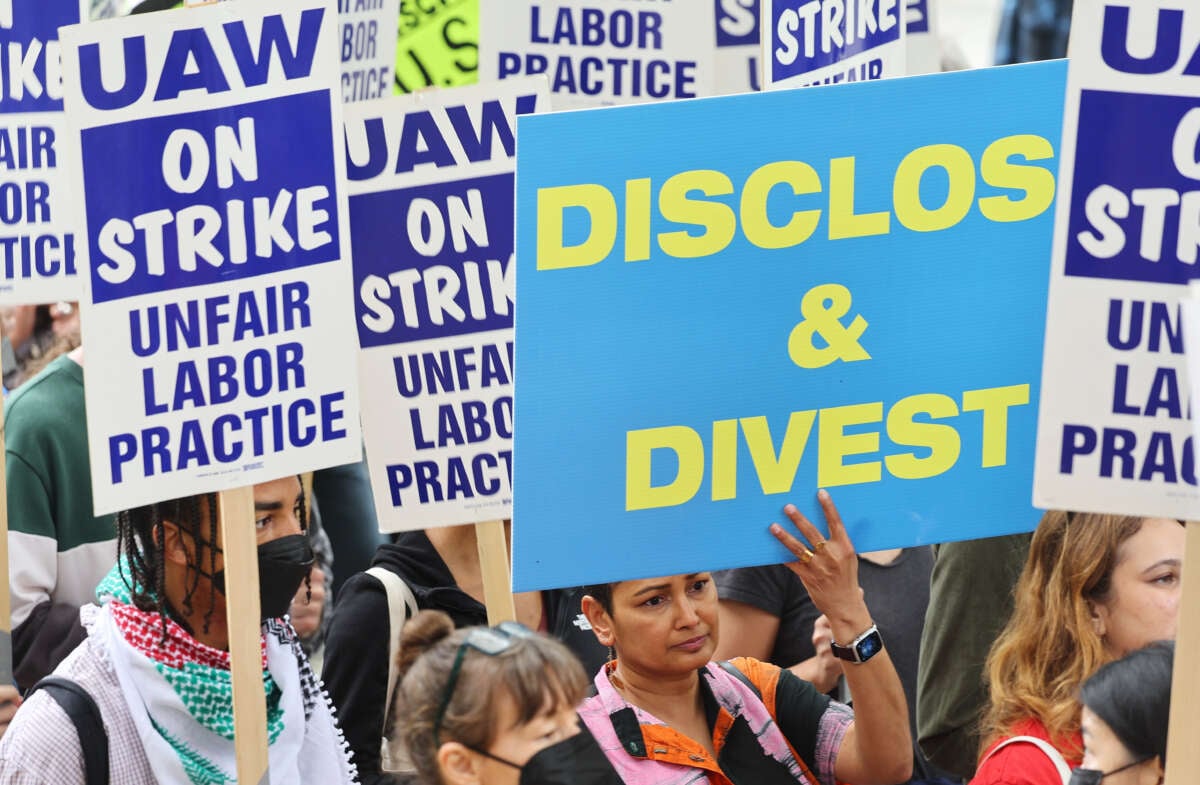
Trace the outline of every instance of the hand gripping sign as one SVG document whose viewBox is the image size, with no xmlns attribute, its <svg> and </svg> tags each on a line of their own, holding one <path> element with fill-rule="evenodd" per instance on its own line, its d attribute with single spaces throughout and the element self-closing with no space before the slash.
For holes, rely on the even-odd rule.
<svg viewBox="0 0 1200 785">
<path fill-rule="evenodd" d="M 64 30 L 64 68 L 71 76 L 66 94 L 81 227 L 87 226 L 80 250 L 91 298 L 84 306 L 88 424 L 96 510 L 109 512 L 180 495 L 236 487 L 359 459 L 359 433 L 353 338 L 353 318 L 342 148 L 336 6 L 330 1 L 255 3 L 254 13 L 226 4 L 77 26 Z"/>
<path fill-rule="evenodd" d="M 1144 3 L 1080 0 L 1073 15 L 1068 89 L 1047 327 L 1034 498 L 1040 507 L 1193 519 L 1200 504 L 1179 303 L 1189 280 L 1197 277 L 1200 233 L 1200 7 L 1185 0 Z"/>
</svg>

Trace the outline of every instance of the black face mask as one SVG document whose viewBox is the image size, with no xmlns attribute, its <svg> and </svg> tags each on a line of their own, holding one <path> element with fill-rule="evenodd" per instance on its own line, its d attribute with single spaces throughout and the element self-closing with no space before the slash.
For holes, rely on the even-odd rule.
<svg viewBox="0 0 1200 785">
<path fill-rule="evenodd" d="M 521 766 L 482 750 L 473 750 L 488 758 L 520 770 L 519 785 L 622 785 L 620 779 L 590 732 L 584 727 L 578 734 L 541 750 Z"/>
<path fill-rule="evenodd" d="M 1139 765 L 1150 759 L 1144 758 L 1132 762 L 1111 771 L 1107 772 L 1079 767 L 1072 769 L 1069 785 L 1100 785 L 1105 778 L 1111 775 L 1119 773 Z"/>
<path fill-rule="evenodd" d="M 314 565 L 314 555 L 306 535 L 294 533 L 259 545 L 257 551 L 261 620 L 281 617 L 287 614 L 294 596 Z M 225 594 L 225 577 L 223 568 L 212 575 L 212 583 L 220 593 Z"/>
</svg>

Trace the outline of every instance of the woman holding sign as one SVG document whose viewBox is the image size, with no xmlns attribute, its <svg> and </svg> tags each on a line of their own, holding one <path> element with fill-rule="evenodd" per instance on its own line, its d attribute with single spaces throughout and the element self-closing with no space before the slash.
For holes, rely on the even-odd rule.
<svg viewBox="0 0 1200 785">
<path fill-rule="evenodd" d="M 805 540 L 801 541 L 775 523 L 770 530 L 799 560 L 788 565 L 804 583 L 815 604 L 831 621 L 836 655 L 847 661 L 845 677 L 855 699 L 855 712 L 819 693 L 812 685 L 777 667 L 747 657 L 719 663 L 710 661 L 718 642 L 718 596 L 709 572 L 590 586 L 582 607 L 600 643 L 612 648 L 616 657 L 595 676 L 596 695 L 583 703 L 580 714 L 627 785 L 646 783 L 730 785 L 816 784 L 837 781 L 883 785 L 905 781 L 911 775 L 912 751 L 903 688 L 864 601 L 857 579 L 857 557 L 835 506 L 826 491 L 818 494 L 831 533 L 827 540 L 792 504 L 784 509 Z"/>
<path fill-rule="evenodd" d="M 1182 523 L 1170 519 L 1050 511 L 1043 518 L 1034 535 L 1026 564 L 1016 587 L 1014 612 L 989 653 L 986 669 L 992 701 L 983 718 L 985 752 L 971 785 L 1059 785 L 1067 782 L 1070 766 L 1079 766 L 1084 747 L 1080 729 L 1079 685 L 1106 663 L 1158 640 L 1175 638 L 1185 540 Z"/>
</svg>

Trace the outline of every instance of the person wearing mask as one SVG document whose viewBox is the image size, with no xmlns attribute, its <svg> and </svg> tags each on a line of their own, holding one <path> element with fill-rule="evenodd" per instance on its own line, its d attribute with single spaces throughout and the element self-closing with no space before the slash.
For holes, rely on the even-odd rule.
<svg viewBox="0 0 1200 785">
<path fill-rule="evenodd" d="M 892 785 L 910 778 L 913 759 L 903 688 L 861 593 L 857 577 L 858 559 L 831 497 L 822 490 L 818 495 L 830 531 L 827 539 L 791 504 L 783 509 L 803 536 L 803 542 L 775 523 L 770 531 L 799 559 L 789 564 L 831 626 L 834 653 L 846 661 L 845 678 L 855 698 L 855 712 L 829 698 L 787 670 L 751 658 L 712 662 L 719 643 L 718 595 L 711 576 L 706 572 L 588 586 L 582 607 L 599 642 L 614 649 L 615 659 L 601 669 L 594 680 L 596 694 L 579 709 L 583 720 L 627 785 L 721 785 L 832 784 L 835 780 L 860 785 Z"/>
<path fill-rule="evenodd" d="M 1105 664 L 1154 641 L 1174 638 L 1177 624 L 1185 537 L 1182 522 L 1168 519 L 1053 511 L 1046 513 L 1033 536 L 1028 559 L 1017 585 L 1013 614 L 990 651 L 987 664 L 990 702 L 982 721 L 984 748 L 972 785 L 1061 785 L 1070 766 L 1079 766 L 1083 752 L 1080 724 L 1080 685 Z"/>
<path fill-rule="evenodd" d="M 1135 651 L 1102 667 L 1083 684 L 1079 695 L 1082 704 L 1081 725 L 1084 748 L 1082 766 L 1072 772 L 1071 785 L 1161 785 L 1165 774 L 1174 655 L 1174 643 L 1162 641 Z"/>
<path fill-rule="evenodd" d="M 452 619 L 442 611 L 419 611 L 405 626 L 398 661 L 400 681 L 395 698 L 396 735 L 424 785 L 620 785 L 620 781 L 589 733 L 580 730 L 576 708 L 586 694 L 587 679 L 579 662 L 563 644 L 512 621 L 493 627 L 471 627 L 455 630 Z"/>
<path fill-rule="evenodd" d="M 109 781 L 123 785 L 204 784 L 237 780 L 224 567 L 216 494 L 205 494 L 140 507 L 117 514 L 118 562 L 96 591 L 104 602 L 82 609 L 87 638 L 54 672 L 84 691 L 96 705 L 106 733 L 80 736 L 73 720 L 46 688 L 35 691 L 22 705 L 0 743 L 0 785 L 85 785 L 84 763 L 98 744 L 107 744 Z M 298 478 L 288 477 L 254 486 L 264 653 L 263 688 L 266 696 L 269 763 L 273 781 L 316 785 L 346 785 L 357 781 L 331 708 L 301 648 L 297 634 L 282 617 L 309 574 L 314 558 L 306 533 L 304 495 Z"/>
</svg>

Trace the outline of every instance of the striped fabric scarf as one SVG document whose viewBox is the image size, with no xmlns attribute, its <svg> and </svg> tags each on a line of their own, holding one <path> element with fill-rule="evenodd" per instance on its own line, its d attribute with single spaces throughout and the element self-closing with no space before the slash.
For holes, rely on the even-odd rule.
<svg viewBox="0 0 1200 785">
<path fill-rule="evenodd" d="M 92 635 L 106 643 L 146 747 L 147 756 L 160 782 L 189 782 L 193 785 L 226 785 L 237 782 L 230 654 L 201 643 L 168 616 L 164 641 L 162 615 L 141 610 L 133 604 L 128 569 L 119 563 L 98 586 L 97 594 L 104 606 Z M 262 683 L 267 705 L 267 724 L 272 780 L 278 768 L 296 773 L 297 778 L 278 781 L 322 783 L 357 782 L 332 711 L 290 625 L 280 619 L 266 622 L 262 639 Z M 315 737 L 328 737 L 323 749 L 309 748 Z M 158 741 L 147 740 L 147 731 L 158 737 Z"/>
</svg>

